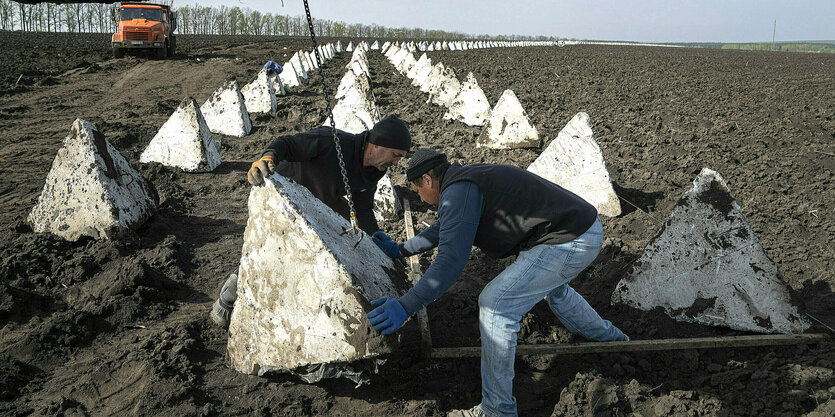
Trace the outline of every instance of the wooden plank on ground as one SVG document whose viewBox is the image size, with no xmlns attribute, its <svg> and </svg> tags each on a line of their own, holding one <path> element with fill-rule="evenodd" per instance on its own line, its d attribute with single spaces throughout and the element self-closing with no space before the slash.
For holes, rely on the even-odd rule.
<svg viewBox="0 0 835 417">
<path fill-rule="evenodd" d="M 831 338 L 825 334 L 814 334 L 780 335 L 763 335 L 667 339 L 653 340 L 636 340 L 625 342 L 593 342 L 562 344 L 517 345 L 516 355 L 560 355 L 598 353 L 647 351 L 692 349 L 729 348 L 807 344 L 816 343 Z M 449 348 L 434 348 L 430 357 L 435 359 L 473 357 L 480 357 L 481 347 L 449 347 Z"/>
<path fill-rule="evenodd" d="M 419 325 L 421 338 L 421 354 L 425 360 L 429 358 L 432 351 L 432 344 L 428 316 L 425 308 L 416 313 Z M 409 201 L 404 198 L 403 201 L 405 223 L 406 227 L 407 239 L 414 238 L 414 230 Z M 416 285 L 421 277 L 420 268 L 418 261 L 418 255 L 414 255 L 408 258 L 410 270 L 409 275 L 413 285 Z"/>
</svg>

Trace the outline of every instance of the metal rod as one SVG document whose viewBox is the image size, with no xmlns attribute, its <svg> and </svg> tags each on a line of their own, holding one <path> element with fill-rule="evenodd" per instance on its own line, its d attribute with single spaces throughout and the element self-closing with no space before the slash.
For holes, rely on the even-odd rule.
<svg viewBox="0 0 835 417">
<path fill-rule="evenodd" d="M 594 342 L 557 344 L 518 345 L 516 349 L 516 355 L 561 355 L 595 353 L 629 352 L 691 349 L 732 348 L 810 344 L 831 339 L 828 335 L 819 333 L 813 334 L 736 336 L 720 337 L 686 338 L 651 340 L 636 340 L 625 342 Z M 480 357 L 481 347 L 451 347 L 449 348 L 434 348 L 430 356 L 434 359 L 442 359 L 472 357 Z"/>
<path fill-rule="evenodd" d="M 432 352 L 432 344 L 428 317 L 425 307 L 417 313 L 417 317 L 419 325 L 421 338 L 421 354 L 424 359 L 429 359 Z M 404 218 L 406 227 L 407 239 L 414 238 L 414 232 L 409 200 L 403 198 Z M 410 269 L 409 275 L 413 285 L 416 285 L 421 276 L 417 255 L 414 255 L 408 258 Z"/>
</svg>

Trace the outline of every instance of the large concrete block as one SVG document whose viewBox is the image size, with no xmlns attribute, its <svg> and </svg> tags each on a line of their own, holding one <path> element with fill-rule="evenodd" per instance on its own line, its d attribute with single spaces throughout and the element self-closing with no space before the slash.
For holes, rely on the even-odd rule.
<svg viewBox="0 0 835 417">
<path fill-rule="evenodd" d="M 241 90 L 248 113 L 266 113 L 275 112 L 277 108 L 277 104 L 275 96 L 275 89 L 268 73 L 266 69 L 262 68 L 256 76 L 255 80 L 245 85 Z"/>
<path fill-rule="evenodd" d="M 462 87 L 453 70 L 451 67 L 446 67 L 440 75 L 434 85 L 430 88 L 428 101 L 443 107 L 449 107 L 460 92 Z"/>
<path fill-rule="evenodd" d="M 452 119 L 460 121 L 471 126 L 482 126 L 486 121 L 490 114 L 490 106 L 486 96 L 483 91 L 479 86 L 472 72 L 468 73 L 466 81 L 461 85 L 461 89 L 457 96 L 450 103 L 448 109 L 444 116 L 445 119 Z"/>
<path fill-rule="evenodd" d="M 76 119 L 55 158 L 37 202 L 27 219 L 36 233 L 49 232 L 70 241 L 75 241 L 84 236 L 100 239 L 113 239 L 139 227 L 156 211 L 156 193 L 142 177 L 93 125 L 81 119 Z"/>
<path fill-rule="evenodd" d="M 502 95 L 494 107 L 481 134 L 476 142 L 477 147 L 486 147 L 494 149 L 529 148 L 541 146 L 537 130 L 530 122 L 524 109 L 513 91 L 508 89 L 504 91 Z"/>
<path fill-rule="evenodd" d="M 230 322 L 227 352 L 232 367 L 240 372 L 259 375 L 272 370 L 291 370 L 302 366 L 319 363 L 350 362 L 392 352 L 397 338 L 383 337 L 374 330 L 365 316 L 370 309 L 370 301 L 380 297 L 397 297 L 407 289 L 405 271 L 396 265 L 366 236 L 355 249 L 356 236 L 352 233 L 339 235 L 350 224 L 316 198 L 306 188 L 276 174 L 268 178 L 264 186 L 252 187 L 248 202 L 249 217 L 245 231 L 239 271 L 238 296 Z"/>
<path fill-rule="evenodd" d="M 410 52 L 405 55 L 403 59 L 400 63 L 396 68 L 401 74 L 406 75 L 411 68 L 416 64 L 416 61 L 413 54 Z"/>
<path fill-rule="evenodd" d="M 405 75 L 410 79 L 413 80 L 415 79 L 418 71 L 422 70 L 425 65 L 431 66 L 431 61 L 424 52 L 417 61 L 409 70 Z"/>
<path fill-rule="evenodd" d="M 659 306 L 676 320 L 764 333 L 800 333 L 810 325 L 802 319 L 793 305 L 775 264 L 768 258 L 721 176 L 710 169 L 703 169 L 694 182 L 694 187 L 682 196 L 663 227 L 650 242 L 628 276 L 619 282 L 612 297 L 613 302 L 625 303 L 641 310 L 650 310 Z"/>
<path fill-rule="evenodd" d="M 443 64 L 439 62 L 440 63 L 435 64 L 422 82 L 420 86 L 420 91 L 425 93 L 429 93 L 433 87 L 439 83 L 445 68 Z"/>
<path fill-rule="evenodd" d="M 194 98 L 188 97 L 183 100 L 173 114 L 163 125 L 140 156 L 140 163 L 157 162 L 167 166 L 177 167 L 187 172 L 210 172 L 222 163 L 219 151 L 220 145 L 215 141 L 205 120 Z"/>
<path fill-rule="evenodd" d="M 212 133 L 222 134 L 231 136 L 242 137 L 247 135 L 251 131 L 252 127 L 248 112 L 246 108 L 245 101 L 238 84 L 236 80 L 230 80 L 213 93 L 213 94 L 200 108 L 201 111 Z"/>
<path fill-rule="evenodd" d="M 286 91 L 284 87 L 284 83 L 279 74 L 272 72 L 268 75 L 274 90 L 274 96 L 277 101 L 278 97 L 286 95 Z M 282 73 L 287 71 L 288 73 L 292 71 L 287 70 L 283 70 Z M 292 74 L 295 76 L 295 73 Z"/>
<path fill-rule="evenodd" d="M 532 172 L 576 194 L 594 206 L 600 215 L 614 217 L 621 213 L 620 202 L 612 186 L 602 153 L 593 136 L 588 114 L 582 112 L 575 115 L 543 152 L 526 170 Z"/>
<path fill-rule="evenodd" d="M 377 221 L 390 220 L 394 220 L 399 218 L 399 213 L 403 211 L 402 205 L 395 190 L 392 182 L 387 172 L 377 183 L 377 189 L 374 196 L 374 202 L 373 211 Z"/>
</svg>

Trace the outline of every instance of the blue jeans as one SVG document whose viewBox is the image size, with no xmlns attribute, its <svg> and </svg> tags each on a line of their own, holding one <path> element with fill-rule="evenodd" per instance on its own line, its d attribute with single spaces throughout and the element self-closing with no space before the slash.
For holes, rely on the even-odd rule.
<svg viewBox="0 0 835 417">
<path fill-rule="evenodd" d="M 603 229 L 598 218 L 584 234 L 569 242 L 552 245 L 539 245 L 520 253 L 516 261 L 489 283 L 479 295 L 479 319 L 482 353 L 481 357 L 482 401 L 479 407 L 490 417 L 517 416 L 517 403 L 512 391 L 517 334 L 520 329 L 519 320 L 541 299 L 546 299 L 552 311 L 569 331 L 594 341 L 611 341 L 628 340 L 623 332 L 606 320 L 602 319 L 583 297 L 567 285 L 597 257 L 603 243 Z"/>
</svg>

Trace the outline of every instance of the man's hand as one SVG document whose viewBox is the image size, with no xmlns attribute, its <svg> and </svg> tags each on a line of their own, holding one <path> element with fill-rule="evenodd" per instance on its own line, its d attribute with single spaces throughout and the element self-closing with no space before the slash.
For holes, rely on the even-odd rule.
<svg viewBox="0 0 835 417">
<path fill-rule="evenodd" d="M 371 305 L 376 308 L 370 312 L 367 316 L 376 331 L 380 332 L 384 335 L 392 334 L 401 327 L 409 317 L 402 305 L 397 299 L 385 297 L 371 301 Z"/>
<path fill-rule="evenodd" d="M 264 179 L 273 173 L 275 169 L 275 165 L 274 158 L 270 156 L 263 156 L 262 158 L 252 164 L 250 169 L 248 172 L 248 180 L 251 185 L 259 186 L 264 184 Z"/>
<path fill-rule="evenodd" d="M 400 251 L 400 247 L 403 245 L 398 244 L 391 239 L 387 234 L 382 231 L 377 231 L 372 235 L 372 239 L 391 259 L 399 259 L 403 260 L 404 258 Z"/>
</svg>

